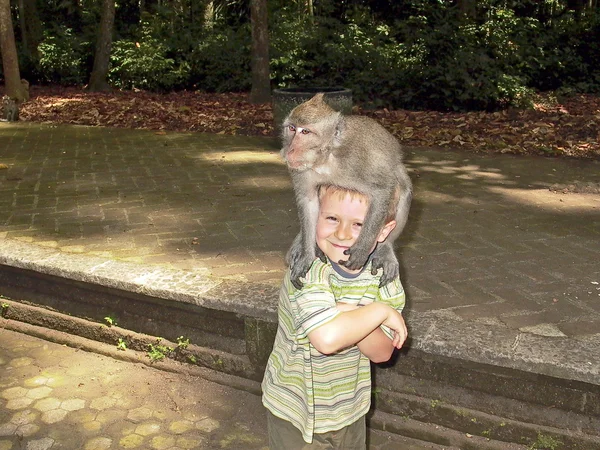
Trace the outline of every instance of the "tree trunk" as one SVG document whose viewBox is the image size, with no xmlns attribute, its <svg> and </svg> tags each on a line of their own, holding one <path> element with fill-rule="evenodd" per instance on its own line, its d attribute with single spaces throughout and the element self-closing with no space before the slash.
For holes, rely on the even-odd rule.
<svg viewBox="0 0 600 450">
<path fill-rule="evenodd" d="M 115 11 L 115 4 L 114 0 L 104 0 L 102 9 L 99 33 L 97 39 L 93 68 L 88 86 L 88 89 L 93 92 L 105 91 L 110 89 L 107 81 L 107 77 L 109 68 L 110 54 L 112 42 L 112 35 L 114 23 Z"/>
<path fill-rule="evenodd" d="M 28 99 L 28 92 L 27 85 L 21 82 L 19 65 L 10 8 L 10 0 L 0 0 L 0 50 L 2 57 L 3 71 L 5 82 L 5 94 L 13 99 L 19 104 Z"/>
<path fill-rule="evenodd" d="M 18 0 L 19 10 L 19 14 L 21 30 L 21 37 L 24 51 L 26 56 L 29 60 L 36 61 L 38 58 L 38 47 L 42 39 L 43 32 L 42 29 L 42 25 L 40 21 L 37 6 L 35 0 Z"/>
<path fill-rule="evenodd" d="M 250 99 L 251 103 L 265 103 L 269 102 L 271 97 L 269 59 L 268 15 L 266 0 L 251 0 L 251 16 L 252 38 L 252 54 L 251 58 L 252 64 L 252 85 Z"/>
</svg>

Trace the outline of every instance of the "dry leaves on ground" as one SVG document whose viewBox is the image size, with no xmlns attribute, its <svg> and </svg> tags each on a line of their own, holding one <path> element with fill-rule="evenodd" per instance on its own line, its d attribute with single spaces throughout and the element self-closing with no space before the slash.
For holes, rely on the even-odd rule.
<svg viewBox="0 0 600 450">
<path fill-rule="evenodd" d="M 404 144 L 410 146 L 444 147 L 478 152 L 600 158 L 600 96 L 577 95 L 560 101 L 552 100 L 550 96 L 541 97 L 534 109 L 524 110 L 515 109 L 493 112 L 448 113 L 433 111 L 384 110 L 367 111 L 355 106 L 355 112 L 376 118 Z M 248 102 L 248 94 L 236 93 L 214 94 L 187 91 L 164 94 L 156 94 L 139 91 L 92 93 L 76 88 L 65 88 L 32 86 L 30 100 L 21 106 L 21 120 L 44 123 L 58 123 L 189 132 L 207 132 L 227 134 L 275 136 L 271 104 L 254 105 Z"/>
</svg>

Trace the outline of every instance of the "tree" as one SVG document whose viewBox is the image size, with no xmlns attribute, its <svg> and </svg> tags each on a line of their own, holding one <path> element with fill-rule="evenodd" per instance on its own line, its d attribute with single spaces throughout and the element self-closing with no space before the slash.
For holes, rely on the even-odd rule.
<svg viewBox="0 0 600 450">
<path fill-rule="evenodd" d="M 19 65 L 14 33 L 12 22 L 10 6 L 10 0 L 0 0 L 0 51 L 2 55 L 2 60 L 6 95 L 14 99 L 17 103 L 21 103 L 27 100 L 29 96 L 27 83 L 22 83 L 21 81 Z"/>
<path fill-rule="evenodd" d="M 18 0 L 19 12 L 19 17 L 21 36 L 22 45 L 25 55 L 30 62 L 38 59 L 38 46 L 42 40 L 43 36 L 42 25 L 39 16 L 36 1 L 34 0 Z"/>
<path fill-rule="evenodd" d="M 252 85 L 250 99 L 251 103 L 265 103 L 269 102 L 271 97 L 269 59 L 268 17 L 267 4 L 266 0 L 251 0 L 251 18 L 252 40 L 251 70 L 252 72 Z"/>
<path fill-rule="evenodd" d="M 94 92 L 110 90 L 107 80 L 110 58 L 110 54 L 112 43 L 112 33 L 114 24 L 115 12 L 115 0 L 104 0 L 103 2 L 100 23 L 100 29 L 97 37 L 96 48 L 93 67 L 88 86 L 89 90 Z"/>
</svg>

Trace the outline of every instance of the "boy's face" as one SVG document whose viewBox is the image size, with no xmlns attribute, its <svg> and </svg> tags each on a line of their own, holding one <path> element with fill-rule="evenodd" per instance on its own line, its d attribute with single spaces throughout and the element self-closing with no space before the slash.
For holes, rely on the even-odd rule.
<svg viewBox="0 0 600 450">
<path fill-rule="evenodd" d="M 316 232 L 318 246 L 329 259 L 335 262 L 346 261 L 349 256 L 343 253 L 354 244 L 359 235 L 368 210 L 368 204 L 364 199 L 348 194 L 337 194 L 325 193 L 321 200 Z M 377 242 L 383 242 L 396 225 L 394 220 L 385 225 L 378 237 Z M 353 271 L 341 266 L 344 271 L 351 273 L 357 273 L 361 269 Z"/>
</svg>

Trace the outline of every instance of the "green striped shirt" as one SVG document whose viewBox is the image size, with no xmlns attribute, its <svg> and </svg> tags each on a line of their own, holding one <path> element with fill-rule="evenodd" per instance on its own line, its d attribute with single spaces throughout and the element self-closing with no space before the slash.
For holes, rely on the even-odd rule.
<svg viewBox="0 0 600 450">
<path fill-rule="evenodd" d="M 289 421 L 301 431 L 305 441 L 311 444 L 313 434 L 338 430 L 353 423 L 369 411 L 371 399 L 371 376 L 369 359 L 360 352 L 356 345 L 332 355 L 321 354 L 311 344 L 308 338 L 309 333 L 340 314 L 336 307 L 337 302 L 366 305 L 372 302 L 383 302 L 401 311 L 405 303 L 404 290 L 398 278 L 382 288 L 378 288 L 380 275 L 371 276 L 370 264 L 357 276 L 339 273 L 330 262 L 324 263 L 317 258 L 304 279 L 304 287 L 300 290 L 295 289 L 290 281 L 290 271 L 286 272 L 280 292 L 278 311 L 278 330 L 262 384 L 264 406 L 277 417 Z M 381 326 L 391 339 L 392 334 L 390 330 Z"/>
</svg>

